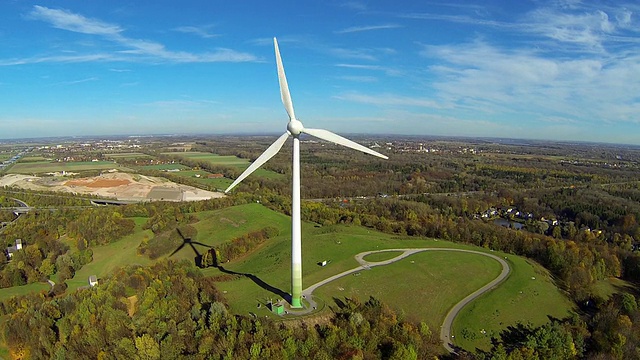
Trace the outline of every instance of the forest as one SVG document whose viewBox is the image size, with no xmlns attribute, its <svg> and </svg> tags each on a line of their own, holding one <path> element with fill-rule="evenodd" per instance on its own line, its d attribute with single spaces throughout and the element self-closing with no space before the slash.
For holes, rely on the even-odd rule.
<svg viewBox="0 0 640 360">
<path fill-rule="evenodd" d="M 391 159 L 383 161 L 308 142 L 303 153 L 302 218 L 321 226 L 345 223 L 401 235 L 439 238 L 524 256 L 544 265 L 577 306 L 574 315 L 536 328 L 524 323 L 504 330 L 489 352 L 460 350 L 457 357 L 485 359 L 623 359 L 640 358 L 640 315 L 636 291 L 640 276 L 640 180 L 640 150 L 599 144 L 515 144 L 484 141 L 398 139 L 386 150 Z M 425 324 L 407 322 L 378 300 L 335 299 L 331 318 L 312 324 L 293 324 L 230 314 L 223 296 L 215 288 L 215 279 L 203 277 L 192 264 L 158 261 L 153 268 L 130 267 L 119 270 L 103 282 L 104 286 L 67 293 L 62 285 L 51 292 L 11 298 L 2 303 L 2 313 L 9 317 L 2 328 L 11 353 L 36 358 L 76 358 L 85 352 L 91 358 L 202 358 L 308 358 L 421 359 L 444 355 L 436 337 Z M 1 235 L 5 239 L 22 238 L 28 246 L 12 260 L 0 257 L 0 288 L 41 281 L 54 274 L 64 282 L 92 258 L 91 246 L 112 242 L 134 231 L 132 217 L 147 217 L 144 227 L 155 234 L 137 250 L 154 260 L 178 248 L 185 238 L 194 238 L 193 217 L 197 212 L 257 201 L 284 214 L 290 214 L 290 181 L 248 177 L 231 197 L 191 203 L 141 203 L 117 207 L 76 209 L 87 201 L 8 188 L 0 189 L 0 205 L 9 206 L 15 197 L 33 206 L 59 206 L 59 211 L 39 210 L 20 216 L 20 226 L 7 226 Z M 254 160 L 270 140 L 260 138 L 252 147 L 239 147 L 237 138 L 196 139 L 192 149 Z M 278 230 L 268 228 L 237 238 L 214 252 L 215 258 L 228 260 L 250 251 Z M 606 297 L 601 296 L 596 284 L 610 278 L 623 279 L 633 286 Z M 234 178 L 241 170 L 182 158 L 179 162 Z M 290 159 L 285 149 L 264 166 L 278 173 L 290 174 Z M 166 144 L 155 142 L 143 152 L 160 161 L 176 161 L 178 155 L 164 155 Z M 524 225 L 521 231 L 492 223 L 498 217 Z M 41 343 L 27 336 L 29 328 L 40 330 Z M 153 172 L 177 182 L 191 181 L 167 173 Z M 519 218 L 506 208 L 531 216 Z M 501 215 L 481 217 L 492 210 Z M 203 264 L 215 265 L 213 259 L 206 258 Z M 6 212 L 1 219 L 13 220 Z"/>
</svg>

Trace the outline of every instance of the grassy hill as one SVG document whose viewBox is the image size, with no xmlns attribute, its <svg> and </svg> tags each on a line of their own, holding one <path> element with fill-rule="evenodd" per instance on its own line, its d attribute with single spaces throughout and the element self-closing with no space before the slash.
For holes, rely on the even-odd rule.
<svg viewBox="0 0 640 360">
<path fill-rule="evenodd" d="M 408 318 L 426 322 L 436 334 L 447 311 L 462 298 L 497 276 L 501 268 L 496 261 L 480 255 L 456 252 L 422 252 L 389 265 L 378 267 L 339 279 L 316 290 L 315 295 L 323 311 L 334 304 L 332 298 L 357 297 L 363 301 L 372 296 L 378 298 Z M 253 276 L 235 276 L 231 281 L 218 282 L 218 287 L 225 293 L 233 312 L 241 314 L 255 313 L 260 316 L 272 316 L 263 304 L 290 291 L 290 218 L 255 203 L 216 210 L 197 213 L 197 222 L 192 225 L 199 231 L 193 241 L 215 247 L 245 234 L 270 226 L 279 229 L 280 233 L 244 256 L 223 265 L 227 273 L 248 274 Z M 512 269 L 510 277 L 496 289 L 475 301 L 464 309 L 454 324 L 454 333 L 458 344 L 468 349 L 487 348 L 491 336 L 517 322 L 541 324 L 547 321 L 547 316 L 564 317 L 573 306 L 553 283 L 548 273 L 538 265 L 521 257 L 491 252 L 500 256 L 507 256 Z M 432 239 L 396 236 L 357 226 L 345 225 L 321 226 L 311 223 L 302 223 L 303 288 L 346 270 L 359 266 L 353 255 L 366 251 L 396 248 L 421 248 L 440 247 L 489 251 L 484 249 Z M 108 245 L 93 247 L 93 261 L 77 272 L 74 278 L 67 282 L 71 290 L 87 284 L 88 277 L 93 274 L 102 278 L 118 267 L 133 264 L 147 265 L 153 262 L 135 251 L 144 238 L 154 236 L 150 231 L 141 229 L 146 218 L 136 218 L 136 230 L 133 234 Z M 195 251 L 205 252 L 206 247 L 194 243 L 195 250 L 186 245 L 173 255 L 172 259 L 194 261 Z M 368 255 L 367 261 L 380 261 L 394 257 L 398 252 Z M 226 274 L 217 268 L 202 269 L 205 275 L 215 276 Z M 330 262 L 326 267 L 317 265 L 324 260 Z"/>
</svg>

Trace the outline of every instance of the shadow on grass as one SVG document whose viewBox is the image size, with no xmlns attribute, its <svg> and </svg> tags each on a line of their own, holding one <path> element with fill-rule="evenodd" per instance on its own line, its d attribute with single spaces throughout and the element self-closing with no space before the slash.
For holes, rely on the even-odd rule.
<svg viewBox="0 0 640 360">
<path fill-rule="evenodd" d="M 237 272 L 230 270 L 225 269 L 223 266 L 219 265 L 215 267 L 222 272 L 227 274 L 243 276 L 248 278 L 261 288 L 270 292 L 285 300 L 290 303 L 291 299 L 291 295 L 278 288 L 275 287 L 265 282 L 254 274 Z"/>
</svg>

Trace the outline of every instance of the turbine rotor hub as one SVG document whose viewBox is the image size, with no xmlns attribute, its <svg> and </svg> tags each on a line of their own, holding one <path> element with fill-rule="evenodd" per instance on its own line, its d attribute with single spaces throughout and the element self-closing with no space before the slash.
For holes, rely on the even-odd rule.
<svg viewBox="0 0 640 360">
<path fill-rule="evenodd" d="M 297 136 L 302 132 L 304 128 L 302 124 L 299 120 L 295 119 L 291 119 L 287 125 L 287 129 L 291 134 L 293 136 Z"/>
</svg>

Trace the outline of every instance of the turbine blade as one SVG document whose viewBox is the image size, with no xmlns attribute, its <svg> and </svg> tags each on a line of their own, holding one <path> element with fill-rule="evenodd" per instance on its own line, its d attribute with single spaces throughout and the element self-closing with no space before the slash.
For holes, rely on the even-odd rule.
<svg viewBox="0 0 640 360">
<path fill-rule="evenodd" d="M 295 119 L 295 115 L 291 98 L 286 77 L 279 50 L 277 39 L 274 36 L 274 44 L 276 57 L 278 76 L 282 101 L 290 119 Z"/>
<path fill-rule="evenodd" d="M 227 193 L 245 178 L 266 162 L 276 154 L 277 154 L 289 136 L 288 131 L 282 135 L 253 162 L 224 192 Z"/>
<path fill-rule="evenodd" d="M 388 157 L 366 147 L 343 137 L 326 130 L 320 129 L 314 129 L 304 128 L 303 132 L 318 138 L 341 145 L 363 152 L 372 155 L 385 159 L 388 159 Z"/>
</svg>

